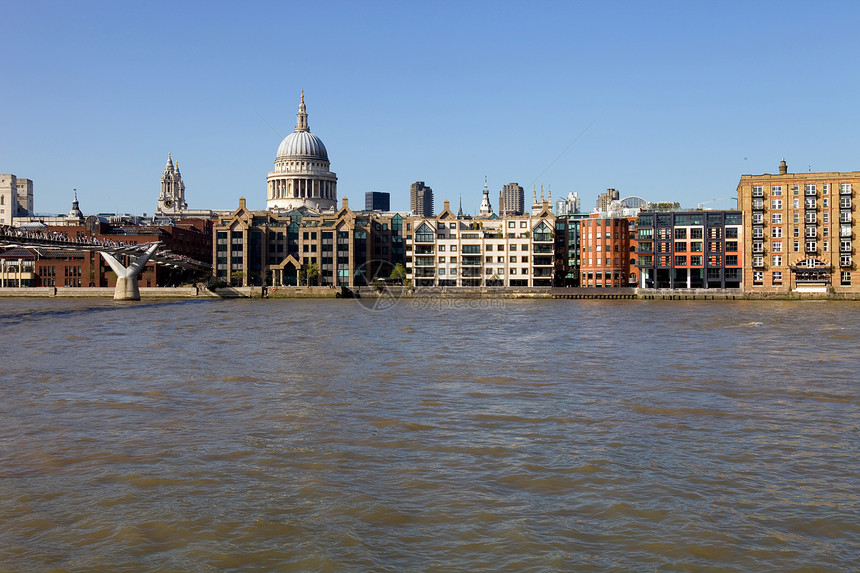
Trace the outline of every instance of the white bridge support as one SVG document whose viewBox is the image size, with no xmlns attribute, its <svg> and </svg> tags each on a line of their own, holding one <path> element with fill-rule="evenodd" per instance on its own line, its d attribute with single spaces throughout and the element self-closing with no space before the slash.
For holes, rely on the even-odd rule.
<svg viewBox="0 0 860 573">
<path fill-rule="evenodd" d="M 117 282 L 114 296 L 114 300 L 119 300 L 136 301 L 140 300 L 140 294 L 138 284 L 138 275 L 151 257 L 159 247 L 159 243 L 156 243 L 151 246 L 142 254 L 127 268 L 122 265 L 112 254 L 100 251 L 100 253 L 110 266 L 117 276 Z"/>
</svg>

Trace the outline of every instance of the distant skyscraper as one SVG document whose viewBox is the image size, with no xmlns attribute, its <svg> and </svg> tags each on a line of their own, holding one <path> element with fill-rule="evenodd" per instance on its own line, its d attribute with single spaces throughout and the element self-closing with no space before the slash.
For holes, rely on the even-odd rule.
<svg viewBox="0 0 860 573">
<path fill-rule="evenodd" d="M 558 200 L 556 204 L 556 215 L 578 214 L 580 210 L 580 199 L 577 193 L 571 191 L 566 198 Z"/>
<path fill-rule="evenodd" d="M 415 215 L 428 217 L 434 215 L 434 206 L 433 193 L 431 188 L 426 186 L 423 181 L 417 181 L 411 185 L 410 198 L 410 206 L 411 212 Z"/>
<path fill-rule="evenodd" d="M 524 214 L 524 189 L 515 182 L 504 185 L 501 193 L 499 206 L 500 216 L 505 216 L 520 215 Z"/>
<path fill-rule="evenodd" d="M 597 201 L 597 211 L 607 211 L 611 202 L 619 200 L 620 196 L 619 191 L 615 189 L 609 188 L 606 192 L 599 195 Z"/>
<path fill-rule="evenodd" d="M 365 197 L 365 210 L 370 211 L 390 211 L 390 194 L 386 192 L 366 192 Z"/>
</svg>

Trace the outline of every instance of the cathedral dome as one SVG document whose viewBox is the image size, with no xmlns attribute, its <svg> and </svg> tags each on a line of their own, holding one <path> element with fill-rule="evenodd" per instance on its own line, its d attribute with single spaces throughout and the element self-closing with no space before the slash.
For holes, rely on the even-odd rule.
<svg viewBox="0 0 860 573">
<path fill-rule="evenodd" d="M 322 141 L 315 135 L 309 131 L 295 131 L 286 137 L 279 146 L 277 153 L 277 159 L 288 159 L 294 157 L 304 159 L 317 159 L 328 161 L 327 151 Z"/>
<path fill-rule="evenodd" d="M 283 140 L 278 149 L 276 160 L 295 158 L 304 159 L 318 159 L 328 162 L 327 150 L 321 140 L 317 136 L 310 132 L 307 121 L 307 114 L 302 91 L 301 100 L 297 117 L 297 122 L 294 133 L 290 134 Z"/>
</svg>

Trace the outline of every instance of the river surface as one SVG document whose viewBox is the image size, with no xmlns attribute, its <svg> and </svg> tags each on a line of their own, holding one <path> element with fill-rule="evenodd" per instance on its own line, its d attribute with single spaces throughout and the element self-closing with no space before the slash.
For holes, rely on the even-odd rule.
<svg viewBox="0 0 860 573">
<path fill-rule="evenodd" d="M 0 571 L 857 571 L 860 556 L 860 302 L 402 300 L 390 308 L 371 310 L 349 300 L 278 300 L 115 303 L 107 300 L 0 299 Z"/>
</svg>

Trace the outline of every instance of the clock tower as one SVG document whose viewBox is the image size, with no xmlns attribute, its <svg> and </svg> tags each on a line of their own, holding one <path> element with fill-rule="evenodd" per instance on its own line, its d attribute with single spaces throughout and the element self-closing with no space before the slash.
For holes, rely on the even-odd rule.
<svg viewBox="0 0 860 573">
<path fill-rule="evenodd" d="M 156 211 L 156 215 L 173 214 L 178 214 L 187 209 L 187 204 L 185 200 L 185 186 L 182 180 L 177 160 L 175 167 L 170 154 L 168 154 L 168 160 L 164 172 L 161 177 L 161 190 L 158 201 Z"/>
</svg>

